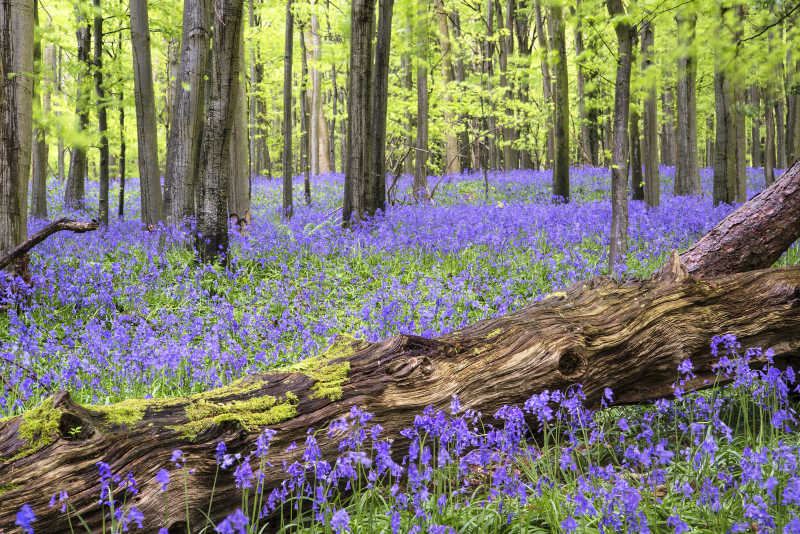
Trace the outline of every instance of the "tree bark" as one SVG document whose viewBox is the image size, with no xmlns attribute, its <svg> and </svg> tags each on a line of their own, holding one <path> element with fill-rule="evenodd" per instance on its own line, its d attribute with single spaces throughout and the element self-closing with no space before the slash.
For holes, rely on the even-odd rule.
<svg viewBox="0 0 800 534">
<path fill-rule="evenodd" d="M 570 197 L 569 178 L 570 149 L 569 136 L 569 124 L 570 120 L 569 107 L 569 92 L 567 66 L 565 27 L 562 6 L 553 3 L 550 10 L 552 48 L 556 54 L 554 67 L 555 75 L 554 115 L 555 119 L 553 135 L 554 141 L 553 188 L 553 195 L 568 202 Z"/>
<path fill-rule="evenodd" d="M 644 183 L 644 178 L 642 170 L 641 144 L 639 128 L 639 114 L 635 103 L 631 108 L 629 121 L 630 143 L 630 152 L 631 182 L 632 200 L 643 201 L 645 196 Z"/>
<path fill-rule="evenodd" d="M 541 56 L 542 85 L 544 104 L 548 110 L 552 99 L 552 85 L 548 60 L 548 52 L 547 39 L 541 11 L 540 0 L 535 0 L 534 6 L 535 28 Z M 554 159 L 554 135 L 553 128 L 548 126 L 546 132 L 546 167 L 552 167 Z M 554 124 L 554 119 L 547 124 Z"/>
<path fill-rule="evenodd" d="M 680 13 L 676 17 L 681 55 L 678 60 L 677 97 L 677 122 L 676 127 L 677 149 L 674 194 L 679 195 L 697 195 L 701 193 L 697 149 L 696 83 L 697 69 L 697 56 L 693 49 L 697 16 L 693 13 Z"/>
<path fill-rule="evenodd" d="M 612 176 L 612 219 L 610 233 L 609 270 L 613 275 L 617 265 L 621 263 L 627 250 L 628 202 L 627 188 L 629 163 L 628 158 L 628 124 L 630 101 L 630 86 L 632 62 L 632 52 L 634 29 L 628 21 L 619 21 L 614 25 L 617 37 L 618 53 L 615 88 L 615 99 L 613 125 Z M 622 0 L 605 0 L 610 17 L 624 15 Z"/>
<path fill-rule="evenodd" d="M 771 84 L 768 82 L 766 86 L 762 92 L 764 96 L 765 130 L 764 161 L 764 170 L 765 182 L 768 187 L 775 182 L 775 176 L 774 171 L 776 158 L 775 157 L 775 127 L 773 113 L 773 109 Z"/>
<path fill-rule="evenodd" d="M 499 0 L 495 0 L 495 4 L 498 33 L 499 84 L 503 91 L 505 101 L 502 121 L 503 145 L 503 169 L 508 170 L 518 169 L 518 155 L 513 146 L 516 136 L 516 131 L 513 126 L 512 111 L 508 109 L 513 98 L 508 77 L 508 61 L 512 54 L 513 28 L 510 23 L 510 13 L 513 5 L 506 6 L 509 8 L 505 14 L 505 21 L 503 10 Z"/>
<path fill-rule="evenodd" d="M 292 159 L 292 83 L 293 79 L 292 74 L 294 27 L 292 4 L 292 0 L 288 0 L 286 12 L 284 59 L 283 102 L 283 124 L 282 133 L 283 139 L 282 162 L 283 175 L 282 202 L 283 214 L 285 218 L 290 219 L 293 214 L 293 182 Z"/>
<path fill-rule="evenodd" d="M 665 84 L 662 90 L 661 96 L 662 114 L 661 143 L 661 161 L 664 165 L 671 166 L 675 165 L 676 150 L 676 145 L 674 119 L 674 90 L 671 84 Z"/>
<path fill-rule="evenodd" d="M 735 133 L 736 123 L 732 110 L 732 102 L 734 95 L 732 85 L 728 75 L 717 65 L 714 79 L 715 95 L 715 111 L 716 117 L 713 192 L 714 204 L 725 203 L 731 203 L 735 200 L 736 182 L 736 148 Z"/>
<path fill-rule="evenodd" d="M 184 224 L 187 220 L 195 217 L 195 199 L 199 168 L 200 148 L 202 139 L 204 98 L 206 86 L 204 78 L 207 68 L 210 39 L 209 5 L 208 0 L 185 0 L 183 10 L 183 30 L 174 104 L 167 148 L 165 180 L 171 189 L 170 194 L 171 199 L 169 216 L 171 224 Z"/>
<path fill-rule="evenodd" d="M 50 223 L 0 258 L 0 270 L 4 269 L 13 262 L 27 254 L 31 249 L 43 241 L 52 234 L 62 231 L 70 231 L 76 233 L 84 233 L 98 229 L 99 226 L 97 222 L 82 222 L 76 221 L 62 217 L 62 218 Z"/>
<path fill-rule="evenodd" d="M 150 46 L 150 37 L 147 0 L 130 0 L 131 39 L 133 55 L 138 147 L 138 158 L 141 193 L 141 217 L 144 224 L 151 225 L 163 220 L 163 204 L 157 152 L 157 129 Z"/>
<path fill-rule="evenodd" d="M 48 147 L 45 129 L 37 127 L 33 129 L 33 149 L 30 215 L 43 220 L 48 217 L 47 208 L 47 177 L 49 173 L 48 162 Z M 42 57 L 41 36 L 35 40 L 33 51 L 34 67 L 37 74 L 33 81 L 33 100 L 34 118 L 38 114 L 42 119 L 50 114 L 50 94 L 52 89 L 55 65 L 54 46 L 47 46 Z M 38 13 L 38 0 L 33 2 L 34 14 L 34 26 L 40 28 Z"/>
<path fill-rule="evenodd" d="M 369 167 L 375 176 L 374 183 L 374 193 L 377 203 L 377 209 L 386 210 L 386 135 L 390 58 L 392 17 L 393 13 L 394 0 L 379 0 L 379 14 L 372 88 L 373 88 L 371 110 L 375 142 L 374 149 L 370 154 L 371 159 Z"/>
<path fill-rule="evenodd" d="M 415 168 L 413 190 L 415 201 L 426 200 L 428 195 L 427 190 L 427 182 L 428 174 L 427 170 L 428 152 L 428 118 L 429 105 L 427 77 L 428 75 L 427 67 L 424 59 L 421 59 L 417 69 L 417 127 Z"/>
<path fill-rule="evenodd" d="M 750 98 L 750 105 L 754 112 L 751 121 L 751 167 L 762 167 L 762 162 L 761 157 L 762 153 L 761 138 L 760 134 L 761 126 L 761 92 L 758 85 L 754 84 L 750 86 L 749 94 Z"/>
<path fill-rule="evenodd" d="M 305 447 L 288 447 L 292 442 L 302 443 L 309 429 L 324 430 L 316 435 L 323 458 L 333 460 L 340 436 L 324 433 L 330 422 L 346 415 L 354 404 L 374 414 L 373 423 L 381 425 L 383 438 L 394 438 L 393 450 L 397 455 L 407 443 L 400 434 L 427 405 L 446 410 L 454 394 L 459 396 L 463 408 L 491 415 L 503 405 L 520 404 L 539 392 L 562 390 L 581 383 L 588 408 L 599 408 L 606 387 L 613 390 L 616 404 L 635 403 L 673 395 L 677 364 L 689 358 L 696 376 L 685 385 L 686 392 L 719 383 L 708 344 L 716 333 L 736 333 L 742 345 L 771 348 L 778 363 L 796 362 L 800 354 L 800 266 L 746 272 L 699 280 L 690 276 L 675 252 L 662 274 L 649 280 L 621 282 L 605 277 L 583 282 L 503 317 L 489 319 L 435 339 L 402 334 L 376 344 L 344 339 L 330 349 L 328 359 L 308 360 L 292 368 L 250 377 L 237 385 L 181 398 L 142 401 L 127 422 L 114 422 L 115 407 L 81 406 L 62 391 L 43 402 L 39 414 L 59 422 L 55 429 L 40 429 L 39 445 L 31 445 L 19 434 L 25 415 L 0 421 L 0 456 L 11 459 L 0 464 L 0 478 L 10 489 L 4 493 L 0 525 L 10 525 L 23 502 L 35 510 L 37 530 L 54 534 L 70 532 L 63 514 L 47 504 L 54 491 L 67 490 L 71 504 L 91 529 L 97 530 L 103 519 L 95 488 L 87 488 L 87 480 L 95 480 L 97 460 L 110 464 L 113 474 L 132 474 L 139 484 L 135 504 L 144 515 L 145 531 L 185 529 L 185 508 L 194 526 L 203 522 L 214 480 L 212 519 L 219 520 L 242 502 L 229 472 L 214 476 L 217 467 L 211 451 L 223 439 L 229 453 L 248 453 L 265 425 L 276 431 L 263 472 L 266 494 L 287 476 L 282 466 L 301 460 Z M 155 475 L 160 466 L 166 465 L 173 449 L 181 449 L 187 459 L 184 484 L 173 484 L 163 493 Z M 247 410 L 247 400 L 268 407 L 258 414 Z M 164 520 L 164 508 L 181 511 Z M 344 374 L 340 381 L 319 377 Z"/>
<path fill-rule="evenodd" d="M 32 144 L 32 79 L 30 75 L 33 71 L 34 15 L 33 0 L 0 0 L 0 254 L 7 252 L 22 242 L 27 234 L 27 196 Z M 16 274 L 24 276 L 28 274 L 27 263 L 24 259 L 15 266 Z"/>
<path fill-rule="evenodd" d="M 203 140 L 201 152 L 199 208 L 195 245 L 201 261 L 210 262 L 220 259 L 227 263 L 228 243 L 228 209 L 227 198 L 231 132 L 238 103 L 237 79 L 236 75 L 239 71 L 243 4 L 242 0 L 219 0 L 215 5 L 215 15 L 213 19 L 213 49 L 210 63 L 208 104 L 203 134 Z"/>
<path fill-rule="evenodd" d="M 441 73 L 443 84 L 442 104 L 444 108 L 444 121 L 449 126 L 445 134 L 445 164 L 443 170 L 444 174 L 457 174 L 461 172 L 461 162 L 459 152 L 459 146 L 456 127 L 457 120 L 451 109 L 452 95 L 452 85 L 455 79 L 455 72 L 452 60 L 452 49 L 449 31 L 448 17 L 442 0 L 435 0 L 434 7 L 436 11 L 438 26 L 438 31 L 437 35 L 442 56 Z"/>
<path fill-rule="evenodd" d="M 105 89 L 103 85 L 102 57 L 103 53 L 103 16 L 101 8 L 101 0 L 94 0 L 95 13 L 94 22 L 94 73 L 95 89 L 97 101 L 98 130 L 100 137 L 99 160 L 99 195 L 98 204 L 99 220 L 102 225 L 107 226 L 109 221 L 109 143 L 107 135 L 108 128 L 107 109 L 105 98 Z"/>
<path fill-rule="evenodd" d="M 88 128 L 89 120 L 89 96 L 86 87 L 85 79 L 89 76 L 90 68 L 89 56 L 91 47 L 90 31 L 88 22 L 80 7 L 76 7 L 77 30 L 76 34 L 78 43 L 77 58 L 81 65 L 79 74 L 76 80 L 77 93 L 76 98 L 76 113 L 79 118 L 79 131 L 83 132 Z M 68 175 L 64 195 L 64 205 L 75 209 L 84 208 L 85 180 L 88 172 L 86 150 L 77 143 L 72 148 Z"/>
<path fill-rule="evenodd" d="M 644 200 L 651 208 L 660 205 L 660 181 L 658 151 L 657 86 L 654 82 L 647 89 L 643 107 L 643 141 L 644 179 L 645 183 L 644 190 Z M 654 46 L 654 33 L 653 22 L 645 21 L 642 26 L 641 33 L 641 51 L 643 58 L 643 68 L 646 72 L 649 68 L 654 68 L 652 58 L 652 50 Z"/>
<path fill-rule="evenodd" d="M 239 55 L 237 63 L 237 70 L 234 75 L 236 93 L 235 98 L 236 105 L 233 109 L 233 121 L 230 140 L 231 141 L 228 181 L 228 212 L 243 218 L 250 211 L 251 189 L 251 177 L 249 173 L 248 148 L 248 122 L 245 55 L 244 38 L 244 30 L 240 32 L 242 41 L 237 47 Z"/>
<path fill-rule="evenodd" d="M 800 227 L 797 223 L 800 218 L 800 159 L 773 184 L 736 209 L 681 256 L 691 276 L 702 278 L 734 272 L 742 272 L 771 266 L 800 236 Z"/>
<path fill-rule="evenodd" d="M 370 109 L 372 97 L 372 85 L 363 81 L 372 79 L 372 42 L 374 35 L 374 0 L 353 0 L 351 7 L 351 36 L 348 80 L 347 131 L 347 141 L 343 214 L 343 225 L 350 225 L 351 218 L 362 219 L 373 215 L 378 208 L 378 201 L 376 195 L 375 175 L 370 167 L 371 153 L 375 146 Z"/>
<path fill-rule="evenodd" d="M 301 135 L 300 138 L 300 168 L 302 169 L 304 177 L 304 197 L 306 205 L 311 205 L 311 195 L 310 182 L 312 161 L 314 148 L 312 140 L 310 136 L 310 118 L 308 84 L 308 52 L 305 37 L 304 24 L 300 24 L 299 30 L 299 37 L 301 52 L 301 69 L 299 86 L 300 118 Z"/>
</svg>

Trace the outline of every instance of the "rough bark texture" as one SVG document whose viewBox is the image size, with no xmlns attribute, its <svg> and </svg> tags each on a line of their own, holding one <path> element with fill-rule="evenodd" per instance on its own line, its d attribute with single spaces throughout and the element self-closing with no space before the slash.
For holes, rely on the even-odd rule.
<svg viewBox="0 0 800 534">
<path fill-rule="evenodd" d="M 560 5 L 555 4 L 550 8 L 551 26 L 551 39 L 556 56 L 554 66 L 555 81 L 554 116 L 554 154 L 553 177 L 553 195 L 568 201 L 570 197 L 569 180 L 570 147 L 569 138 L 569 93 L 567 67 L 565 27 L 563 9 Z"/>
<path fill-rule="evenodd" d="M 393 12 L 394 0 L 379 0 L 379 16 L 375 55 L 375 67 L 373 72 L 372 95 L 372 124 L 375 142 L 374 149 L 370 154 L 370 169 L 375 174 L 374 186 L 377 209 L 386 210 L 386 136 L 388 96 L 392 17 Z"/>
<path fill-rule="evenodd" d="M 734 272 L 740 272 L 772 265 L 790 245 L 800 237 L 800 159 L 774 184 L 759 193 L 733 212 L 683 254 L 682 258 L 690 274 L 696 277 L 705 277 Z"/>
<path fill-rule="evenodd" d="M 76 113 L 79 118 L 79 131 L 83 132 L 88 128 L 89 120 L 89 94 L 85 85 L 85 80 L 89 75 L 90 63 L 89 56 L 91 47 L 90 30 L 86 19 L 79 7 L 76 7 L 76 15 L 78 27 L 76 33 L 78 45 L 77 56 L 78 60 L 81 64 L 81 69 L 76 81 L 77 92 L 76 99 Z M 68 176 L 64 191 L 64 206 L 76 208 L 82 208 L 84 204 L 85 180 L 88 172 L 86 150 L 83 146 L 77 144 L 72 147 Z"/>
<path fill-rule="evenodd" d="M 31 155 L 32 125 L 32 81 L 29 75 L 33 70 L 33 0 L 0 0 L 0 253 L 4 253 L 22 242 L 27 234 L 27 194 Z M 17 265 L 17 274 L 24 274 L 27 270 L 27 265 Z"/>
<path fill-rule="evenodd" d="M 631 24 L 625 21 L 618 21 L 614 27 L 617 36 L 618 54 L 615 87 L 615 98 L 613 126 L 612 173 L 611 199 L 612 207 L 612 219 L 610 233 L 609 269 L 613 274 L 615 266 L 621 262 L 627 249 L 628 201 L 627 189 L 628 175 L 628 124 L 630 101 L 630 86 L 634 30 Z M 623 15 L 624 9 L 621 0 L 606 0 L 608 11 L 612 17 Z"/>
<path fill-rule="evenodd" d="M 775 128 L 773 112 L 773 105 L 771 101 L 772 91 L 769 84 L 763 92 L 765 99 L 764 111 L 765 115 L 765 132 L 764 155 L 764 168 L 765 182 L 767 186 L 772 185 L 775 181 L 775 175 L 774 170 L 776 161 L 775 152 Z"/>
<path fill-rule="evenodd" d="M 696 54 L 692 49 L 697 18 L 694 13 L 675 16 L 678 26 L 679 45 L 682 54 L 678 61 L 677 96 L 677 117 L 676 130 L 677 146 L 674 194 L 679 195 L 696 195 L 700 193 L 700 184 L 697 148 L 696 88 L 697 66 Z"/>
<path fill-rule="evenodd" d="M 50 223 L 0 258 L 0 271 L 16 260 L 28 253 L 31 249 L 54 233 L 61 231 L 71 231 L 77 233 L 84 233 L 90 231 L 96 230 L 99 226 L 97 222 L 80 222 L 65 218 L 62 218 Z"/>
<path fill-rule="evenodd" d="M 157 125 L 155 111 L 155 99 L 153 85 L 147 0 L 130 0 L 131 37 L 133 56 L 135 96 L 137 122 L 138 158 L 141 192 L 141 214 L 142 222 L 147 225 L 155 224 L 163 219 L 163 204 L 157 152 Z"/>
<path fill-rule="evenodd" d="M 648 88 L 643 105 L 643 138 L 644 188 L 644 200 L 650 206 L 654 207 L 660 205 L 660 176 L 659 171 L 657 101 L 657 86 L 653 84 Z M 652 51 L 654 44 L 654 30 L 652 22 L 646 21 L 642 24 L 641 35 L 641 51 L 643 58 L 643 69 L 646 71 L 652 67 Z"/>
<path fill-rule="evenodd" d="M 283 213 L 286 218 L 291 218 L 293 214 L 292 134 L 292 81 L 294 25 L 294 17 L 292 9 L 292 0 L 288 0 L 286 11 L 284 58 L 283 103 L 283 127 L 282 131 L 283 139 L 282 162 L 283 176 L 282 201 Z M 345 191 L 348 186 L 345 182 Z"/>
<path fill-rule="evenodd" d="M 183 11 L 183 28 L 180 58 L 176 83 L 176 91 L 167 147 L 165 180 L 171 189 L 170 213 L 167 214 L 173 224 L 179 224 L 195 216 L 195 195 L 200 156 L 199 151 L 202 138 L 204 98 L 206 84 L 204 80 L 207 64 L 210 39 L 209 5 L 207 0 L 185 0 Z"/>
<path fill-rule="evenodd" d="M 416 201 L 427 199 L 427 184 L 428 172 L 427 163 L 429 154 L 428 147 L 428 134 L 429 104 L 428 85 L 427 81 L 428 73 L 426 66 L 422 60 L 417 67 L 417 124 L 416 147 L 415 169 L 413 185 L 413 193 Z"/>
<path fill-rule="evenodd" d="M 243 217 L 250 211 L 251 189 L 251 178 L 249 173 L 248 146 L 247 95 L 245 72 L 245 53 L 243 30 L 240 33 L 242 41 L 237 47 L 239 56 L 237 63 L 237 70 L 234 74 L 234 85 L 236 106 L 233 110 L 233 121 L 230 139 L 230 153 L 228 183 L 228 212 Z"/>
<path fill-rule="evenodd" d="M 630 144 L 630 165 L 632 200 L 636 200 L 643 201 L 645 196 L 644 187 L 644 178 L 642 170 L 642 159 L 639 126 L 640 119 L 638 111 L 635 105 L 631 107 L 629 122 Z"/>
<path fill-rule="evenodd" d="M 754 113 L 751 122 L 750 149 L 751 147 L 751 167 L 762 167 L 762 150 L 760 133 L 761 127 L 761 91 L 758 85 L 752 84 L 749 90 L 749 100 Z"/>
<path fill-rule="evenodd" d="M 227 261 L 228 242 L 227 175 L 229 171 L 230 139 L 234 116 L 238 106 L 236 89 L 242 26 L 241 22 L 243 7 L 242 0 L 221 0 L 216 3 L 216 15 L 213 19 L 214 46 L 210 65 L 208 106 L 203 134 L 200 173 L 201 177 L 198 210 L 197 235 L 195 241 L 197 252 L 202 261 L 214 261 L 222 256 L 223 261 Z"/>
<path fill-rule="evenodd" d="M 678 363 L 690 358 L 696 376 L 685 389 L 701 388 L 716 380 L 708 344 L 715 333 L 736 333 L 743 344 L 773 348 L 778 362 L 800 358 L 800 267 L 755 271 L 702 280 L 689 277 L 675 252 L 665 273 L 657 279 L 622 283 L 605 278 L 584 282 L 506 316 L 487 320 L 436 339 L 401 334 L 380 343 L 344 342 L 333 351 L 329 360 L 310 360 L 293 368 L 249 378 L 233 386 L 183 398 L 143 401 L 133 411 L 136 416 L 116 424 L 114 407 L 80 406 L 62 391 L 44 402 L 38 415 L 57 421 L 33 448 L 20 436 L 23 425 L 34 431 L 23 415 L 0 423 L 0 457 L 13 458 L 0 464 L 0 480 L 9 487 L 0 506 L 0 527 L 10 525 L 23 502 L 33 506 L 37 530 L 54 534 L 70 532 L 60 507 L 48 507 L 49 496 L 62 489 L 69 492 L 70 502 L 92 529 L 99 529 L 98 488 L 87 483 L 97 478 L 96 461 L 108 462 L 114 474 L 134 474 L 140 494 L 127 500 L 144 513 L 146 531 L 154 532 L 162 525 L 165 502 L 172 514 L 166 526 L 172 531 L 186 531 L 183 508 L 187 505 L 193 526 L 202 524 L 216 468 L 212 453 L 217 442 L 225 439 L 229 453 L 249 451 L 264 425 L 276 430 L 264 471 L 267 492 L 286 476 L 281 466 L 300 459 L 305 447 L 287 450 L 291 442 L 302 444 L 308 429 L 324 430 L 333 419 L 346 415 L 354 404 L 373 413 L 385 436 L 395 438 L 395 451 L 404 445 L 399 431 L 412 424 L 415 415 L 429 405 L 445 410 L 455 393 L 465 408 L 491 414 L 505 404 L 520 404 L 542 390 L 562 390 L 580 382 L 590 407 L 598 407 L 606 387 L 613 389 L 616 402 L 632 403 L 671 395 Z M 211 516 L 217 520 L 241 504 L 241 498 L 229 471 L 217 477 Z M 188 459 L 183 472 L 190 491 L 184 496 L 183 483 L 172 483 L 164 494 L 154 476 L 178 447 Z M 332 385 L 315 378 L 334 369 L 346 372 L 335 394 L 319 394 Z M 338 442 L 323 431 L 316 436 L 324 458 L 334 458 Z M 252 400 L 289 410 L 254 414 L 240 408 Z M 214 417 L 197 419 L 208 408 Z M 257 415 L 274 420 L 257 424 Z"/>
<path fill-rule="evenodd" d="M 363 81 L 372 79 L 372 42 L 374 35 L 374 0 L 353 0 L 351 7 L 351 36 L 348 80 L 347 139 L 343 212 L 343 223 L 348 226 L 352 217 L 361 218 L 374 214 L 377 208 L 376 189 L 374 184 L 375 176 L 369 167 L 370 161 L 370 152 L 374 146 L 374 141 L 370 109 L 372 89 L 371 84 Z"/>
</svg>

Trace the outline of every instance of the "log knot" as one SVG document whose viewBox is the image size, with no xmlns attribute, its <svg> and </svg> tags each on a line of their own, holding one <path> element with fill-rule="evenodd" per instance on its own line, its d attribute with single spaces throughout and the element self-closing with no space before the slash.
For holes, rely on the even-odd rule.
<svg viewBox="0 0 800 534">
<path fill-rule="evenodd" d="M 656 275 L 656 280 L 665 284 L 679 283 L 689 278 L 689 273 L 680 256 L 677 251 L 673 249 L 668 260 L 668 261 Z"/>
</svg>

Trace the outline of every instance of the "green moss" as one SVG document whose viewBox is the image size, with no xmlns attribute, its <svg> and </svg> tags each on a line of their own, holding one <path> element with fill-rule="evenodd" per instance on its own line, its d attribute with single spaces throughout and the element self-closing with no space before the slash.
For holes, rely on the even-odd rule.
<svg viewBox="0 0 800 534">
<path fill-rule="evenodd" d="M 299 361 L 281 370 L 281 372 L 296 372 L 301 373 L 316 381 L 312 388 L 311 398 L 327 398 L 332 401 L 340 399 L 342 395 L 342 386 L 347 379 L 350 368 L 349 362 L 330 363 L 335 360 L 348 357 L 365 344 L 365 342 L 352 337 L 342 335 L 337 338 L 330 347 L 318 356 Z"/>
<path fill-rule="evenodd" d="M 495 337 L 499 335 L 503 330 L 502 328 L 498 328 L 486 335 L 487 339 L 490 339 Z"/>
<path fill-rule="evenodd" d="M 10 483 L 6 484 L 0 485 L 0 496 L 4 495 L 6 493 L 14 490 L 22 486 L 21 484 L 13 484 Z"/>
<path fill-rule="evenodd" d="M 17 435 L 28 444 L 14 456 L 6 461 L 10 462 L 23 458 L 52 443 L 58 438 L 59 423 L 61 416 L 61 411 L 53 407 L 53 397 L 43 400 L 41 405 L 23 413 Z"/>
<path fill-rule="evenodd" d="M 185 413 L 189 423 L 167 427 L 180 433 L 186 438 L 192 440 L 198 435 L 212 426 L 221 424 L 225 422 L 234 422 L 244 429 L 250 431 L 290 419 L 296 415 L 297 396 L 289 391 L 281 402 L 275 397 L 266 395 L 246 400 L 241 400 L 224 403 L 219 403 L 200 398 L 192 399 L 185 409 Z"/>
</svg>

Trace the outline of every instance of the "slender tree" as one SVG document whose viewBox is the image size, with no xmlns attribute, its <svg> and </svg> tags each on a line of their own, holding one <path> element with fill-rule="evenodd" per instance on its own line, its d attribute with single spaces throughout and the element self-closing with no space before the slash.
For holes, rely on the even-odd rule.
<svg viewBox="0 0 800 534">
<path fill-rule="evenodd" d="M 292 0 L 287 0 L 285 32 L 284 61 L 283 100 L 283 127 L 282 131 L 283 141 L 282 163 L 283 171 L 283 183 L 282 198 L 283 214 L 287 219 L 293 216 L 293 201 L 292 146 L 292 72 L 294 25 L 294 17 L 292 5 Z"/>
<path fill-rule="evenodd" d="M 386 141 L 389 69 L 390 63 L 391 34 L 394 0 L 379 0 L 379 15 L 375 56 L 375 67 L 373 72 L 372 113 L 372 127 L 374 131 L 375 148 L 370 153 L 371 160 L 369 167 L 374 174 L 374 197 L 376 201 L 376 209 L 386 210 Z"/>
<path fill-rule="evenodd" d="M 416 154 L 413 188 L 414 197 L 417 202 L 427 198 L 427 164 L 429 157 L 428 135 L 429 129 L 429 102 L 427 56 L 428 24 L 428 2 L 426 0 L 418 3 L 417 38 L 417 119 Z"/>
<path fill-rule="evenodd" d="M 108 128 L 107 109 L 105 98 L 105 89 L 103 85 L 103 17 L 101 6 L 101 0 L 94 0 L 93 4 L 95 9 L 94 18 L 94 71 L 95 91 L 97 99 L 98 130 L 100 137 L 99 160 L 99 199 L 98 203 L 99 221 L 102 225 L 108 225 L 109 219 L 109 141 L 107 135 Z"/>
<path fill-rule="evenodd" d="M 237 74 L 239 70 L 243 6 L 243 0 L 216 0 L 213 21 L 213 47 L 209 69 L 209 90 L 201 153 L 197 232 L 195 239 L 196 250 L 201 261 L 211 262 L 220 259 L 226 263 L 228 248 L 228 223 L 227 184 L 230 154 L 230 137 L 237 106 Z"/>
<path fill-rule="evenodd" d="M 147 0 L 130 0 L 131 41 L 133 53 L 135 98 L 137 125 L 138 154 L 141 194 L 141 212 L 142 222 L 148 226 L 163 220 L 163 203 L 157 151 L 157 128 L 150 45 L 150 36 Z"/>
<path fill-rule="evenodd" d="M 660 205 L 660 184 L 657 135 L 658 122 L 657 115 L 657 87 L 656 83 L 650 83 L 644 100 L 643 111 L 643 144 L 644 176 L 645 184 L 644 199 L 649 206 L 654 207 Z M 654 44 L 654 25 L 650 20 L 642 23 L 641 34 L 641 50 L 644 68 L 646 77 L 649 69 L 653 68 L 652 51 Z"/>
<path fill-rule="evenodd" d="M 540 0 L 534 0 L 535 29 L 540 49 L 541 60 L 542 82 L 543 100 L 548 109 L 552 100 L 552 84 L 548 59 L 548 41 L 541 9 Z M 554 119 L 548 122 L 546 133 L 546 155 L 545 166 L 548 167 L 552 166 L 554 158 L 554 132 L 550 124 L 554 124 Z"/>
<path fill-rule="evenodd" d="M 697 152 L 696 80 L 697 72 L 697 61 L 694 46 L 696 22 L 697 18 L 695 13 L 681 10 L 676 17 L 680 54 L 678 59 L 677 98 L 677 120 L 676 127 L 677 149 L 674 194 L 679 195 L 695 195 L 700 193 L 699 166 Z"/>
<path fill-rule="evenodd" d="M 449 28 L 448 17 L 443 0 L 435 0 L 434 7 L 436 11 L 438 26 L 438 31 L 437 35 L 442 56 L 441 69 L 441 75 L 444 87 L 442 98 L 444 109 L 444 116 L 446 124 L 452 124 L 456 122 L 455 116 L 450 107 L 452 100 L 451 90 L 456 76 L 452 60 L 452 49 Z M 457 132 L 456 128 L 449 128 L 445 133 L 444 160 L 444 174 L 458 174 L 461 170 Z"/>
<path fill-rule="evenodd" d="M 91 43 L 90 30 L 87 19 L 80 6 L 76 6 L 76 17 L 78 26 L 76 34 L 78 43 L 77 58 L 81 65 L 81 69 L 76 81 L 77 92 L 76 101 L 76 113 L 79 118 L 79 131 L 86 132 L 89 122 L 89 96 L 85 80 L 89 76 Z M 82 208 L 84 204 L 85 184 L 86 175 L 88 171 L 86 149 L 78 142 L 72 149 L 69 170 L 64 196 L 64 204 L 69 207 L 76 208 Z"/>
<path fill-rule="evenodd" d="M 614 26 L 617 39 L 617 62 L 613 124 L 612 179 L 611 193 L 612 213 L 609 258 L 609 269 L 613 275 L 617 266 L 623 261 L 627 248 L 628 202 L 627 186 L 628 166 L 628 124 L 630 101 L 630 86 L 634 32 L 634 28 L 624 15 L 622 0 L 605 0 L 609 14 L 615 22 Z"/>
<path fill-rule="evenodd" d="M 554 141 L 555 145 L 553 175 L 553 195 L 568 202 L 570 197 L 569 178 L 570 149 L 569 136 L 569 93 L 567 67 L 565 28 L 562 9 L 559 3 L 554 3 L 550 9 L 551 31 L 552 47 L 555 53 L 554 63 L 555 79 L 555 90 L 554 94 L 555 114 Z"/>
<path fill-rule="evenodd" d="M 33 51 L 34 59 L 34 66 L 36 74 L 33 79 L 33 110 L 34 118 L 40 121 L 44 121 L 50 112 L 50 94 L 53 81 L 53 74 L 55 59 L 53 46 L 47 46 L 44 53 L 44 63 L 42 57 L 41 30 L 36 33 Z M 47 202 L 48 148 L 45 129 L 37 125 L 33 131 L 33 151 L 30 213 L 32 217 L 43 219 L 48 218 L 47 207 Z M 34 10 L 34 24 L 36 28 L 40 28 L 38 12 L 38 0 L 34 0 L 33 4 Z"/>
</svg>

